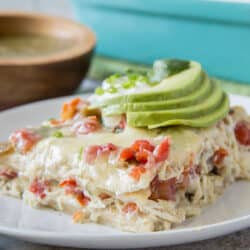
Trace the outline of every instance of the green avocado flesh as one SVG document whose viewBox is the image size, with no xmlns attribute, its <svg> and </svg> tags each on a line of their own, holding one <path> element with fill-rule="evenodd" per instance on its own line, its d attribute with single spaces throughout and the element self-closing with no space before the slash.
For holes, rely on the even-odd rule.
<svg viewBox="0 0 250 250">
<path fill-rule="evenodd" d="M 196 62 L 190 62 L 188 68 L 185 66 L 181 71 L 178 69 L 175 74 L 165 74 L 165 78 L 160 81 L 156 86 L 134 89 L 134 91 L 117 93 L 112 95 L 101 96 L 95 99 L 93 105 L 101 107 L 104 116 L 111 116 L 126 113 L 128 126 L 137 127 L 146 127 L 150 129 L 169 126 L 183 125 L 193 127 L 207 127 L 213 125 L 227 114 L 229 109 L 229 100 L 227 96 L 218 84 L 210 80 L 206 74 L 202 69 L 200 64 Z M 173 68 L 170 72 L 175 72 Z M 163 71 L 160 75 L 164 75 Z"/>
<path fill-rule="evenodd" d="M 200 86 L 191 93 L 185 96 L 180 97 L 178 98 L 161 101 L 141 102 L 137 103 L 133 103 L 110 105 L 108 106 L 103 108 L 103 111 L 104 115 L 108 116 L 121 114 L 126 112 L 147 111 L 155 111 L 168 109 L 185 107 L 191 105 L 199 103 L 205 98 L 207 97 L 212 90 L 212 86 L 208 77 L 208 76 L 204 75 L 204 81 L 201 81 Z"/>
</svg>

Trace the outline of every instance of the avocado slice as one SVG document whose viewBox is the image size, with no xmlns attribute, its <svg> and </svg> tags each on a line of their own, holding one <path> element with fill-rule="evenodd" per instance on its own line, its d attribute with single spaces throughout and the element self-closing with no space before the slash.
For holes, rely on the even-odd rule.
<svg viewBox="0 0 250 250">
<path fill-rule="evenodd" d="M 212 90 L 212 86 L 208 77 L 204 72 L 204 81 L 202 81 L 199 87 L 192 93 L 182 97 L 177 98 L 164 101 L 141 102 L 137 103 L 132 103 L 112 105 L 103 108 L 103 114 L 106 116 L 121 114 L 126 112 L 147 111 L 151 111 L 156 110 L 156 111 L 169 109 L 180 108 L 188 106 L 199 103 L 207 96 L 209 95 L 209 94 Z"/>
<path fill-rule="evenodd" d="M 191 62 L 189 68 L 180 72 L 179 74 L 173 75 L 163 80 L 157 85 L 152 87 L 148 87 L 144 89 L 135 91 L 134 93 L 126 94 L 119 93 L 110 95 L 109 97 L 100 96 L 99 98 L 95 98 L 93 105 L 95 106 L 99 106 L 103 107 L 111 105 L 120 104 L 134 103 L 139 102 L 148 102 L 157 100 L 159 101 L 172 99 L 186 95 L 192 93 L 200 84 L 203 79 L 204 75 L 202 73 L 201 65 L 195 62 Z"/>
<path fill-rule="evenodd" d="M 220 106 L 224 97 L 224 94 L 220 87 L 215 83 L 213 81 L 212 86 L 213 89 L 207 98 L 206 98 L 198 105 L 195 104 L 187 107 L 181 108 L 164 110 L 156 111 L 149 111 L 131 112 L 127 112 L 127 121 L 130 126 L 139 127 L 151 126 L 157 124 L 161 124 L 169 120 L 176 119 L 181 119 L 183 120 L 192 118 L 194 119 L 197 117 L 203 116 L 207 114 L 212 112 L 212 111 Z"/>
<path fill-rule="evenodd" d="M 149 129 L 152 129 L 160 127 L 172 126 L 177 125 L 181 125 L 193 127 L 208 127 L 214 124 L 223 118 L 228 113 L 230 104 L 228 96 L 225 94 L 223 94 L 223 98 L 222 102 L 219 107 L 218 107 L 213 111 L 212 112 L 202 116 L 194 118 L 195 119 L 176 119 L 168 120 L 160 124 L 156 124 L 148 126 Z"/>
</svg>

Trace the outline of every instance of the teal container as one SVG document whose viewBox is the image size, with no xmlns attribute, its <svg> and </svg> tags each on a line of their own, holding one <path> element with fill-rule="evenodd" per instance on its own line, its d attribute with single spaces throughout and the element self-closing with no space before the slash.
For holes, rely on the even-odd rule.
<svg viewBox="0 0 250 250">
<path fill-rule="evenodd" d="M 176 0 L 174 1 L 166 0 L 72 0 L 78 20 L 83 23 L 89 26 L 96 32 L 98 41 L 97 53 L 116 58 L 128 60 L 136 62 L 151 64 L 156 58 L 180 58 L 196 60 L 202 63 L 203 66 L 211 75 L 227 79 L 250 83 L 250 3 L 244 2 L 196 0 Z"/>
</svg>

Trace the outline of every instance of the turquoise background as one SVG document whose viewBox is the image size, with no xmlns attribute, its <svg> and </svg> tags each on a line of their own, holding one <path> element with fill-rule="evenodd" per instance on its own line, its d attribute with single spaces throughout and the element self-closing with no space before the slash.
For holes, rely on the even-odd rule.
<svg viewBox="0 0 250 250">
<path fill-rule="evenodd" d="M 226 79 L 230 79 L 250 83 L 250 3 L 246 3 L 190 0 L 189 1 L 181 0 L 174 1 L 166 0 L 118 0 L 114 1 L 108 0 L 72 0 L 79 21 L 93 28 L 97 35 L 98 42 L 97 53 L 104 55 L 142 63 L 152 63 L 155 59 L 165 57 L 183 58 L 196 60 L 201 62 L 204 68 L 212 75 Z"/>
</svg>

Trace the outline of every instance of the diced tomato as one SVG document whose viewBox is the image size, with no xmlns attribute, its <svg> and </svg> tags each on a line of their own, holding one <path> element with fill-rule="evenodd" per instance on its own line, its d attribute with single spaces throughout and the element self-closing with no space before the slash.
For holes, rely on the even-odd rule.
<svg viewBox="0 0 250 250">
<path fill-rule="evenodd" d="M 117 150 L 117 146 L 111 143 L 106 143 L 108 144 L 98 145 L 93 145 L 89 146 L 85 149 L 84 154 L 86 162 L 90 164 L 94 162 L 95 161 L 97 157 L 107 155 L 113 151 Z"/>
<path fill-rule="evenodd" d="M 138 211 L 139 209 L 136 203 L 132 202 L 128 202 L 123 208 L 122 211 L 125 213 L 134 213 Z"/>
<path fill-rule="evenodd" d="M 99 198 L 103 200 L 111 198 L 111 196 L 109 194 L 105 193 L 100 193 L 99 196 Z"/>
<path fill-rule="evenodd" d="M 51 125 L 55 126 L 59 126 L 63 124 L 65 122 L 61 120 L 52 119 L 49 121 Z"/>
<path fill-rule="evenodd" d="M 17 172 L 13 171 L 14 170 L 5 169 L 1 169 L 0 172 L 0 176 L 1 176 L 9 180 L 11 180 L 17 177 L 18 176 Z"/>
<path fill-rule="evenodd" d="M 142 174 L 146 172 L 146 171 L 145 167 L 141 166 L 134 166 L 131 170 L 129 174 L 129 176 L 133 178 L 134 180 L 139 181 Z"/>
<path fill-rule="evenodd" d="M 90 198 L 85 195 L 83 191 L 77 190 L 79 191 L 76 191 L 75 195 L 78 202 L 83 206 L 89 205 L 88 204 L 90 200 Z"/>
<path fill-rule="evenodd" d="M 140 163 L 144 163 L 143 164 L 147 163 L 149 155 L 150 153 L 151 155 L 151 152 L 144 150 L 142 151 L 136 152 L 135 156 L 136 160 Z"/>
<path fill-rule="evenodd" d="M 41 138 L 41 136 L 33 131 L 25 128 L 16 131 L 11 134 L 9 138 L 10 141 L 16 149 L 20 151 L 21 153 L 25 153 L 32 149 L 32 148 Z"/>
<path fill-rule="evenodd" d="M 87 205 L 90 200 L 90 198 L 86 196 L 82 190 L 80 190 L 75 179 L 71 178 L 70 178 L 63 181 L 59 184 L 60 186 L 65 188 L 65 193 L 68 194 L 73 195 L 82 206 L 83 206 Z"/>
<path fill-rule="evenodd" d="M 46 197 L 45 191 L 49 184 L 48 181 L 44 181 L 40 180 L 37 178 L 31 183 L 29 190 L 29 191 L 33 193 L 37 196 L 38 196 L 42 199 Z"/>
<path fill-rule="evenodd" d="M 234 130 L 237 141 L 242 145 L 246 146 L 250 146 L 250 122 L 249 122 L 242 120 L 237 123 Z"/>
<path fill-rule="evenodd" d="M 212 157 L 213 164 L 217 166 L 221 164 L 226 156 L 228 156 L 228 152 L 227 150 L 223 148 L 219 148 L 219 149 L 215 151 Z"/>
<path fill-rule="evenodd" d="M 168 200 L 175 201 L 176 190 L 177 190 L 176 178 L 171 178 L 167 180 L 159 180 L 158 176 L 156 176 L 152 181 L 150 186 L 151 190 L 151 195 L 149 198 L 149 199 L 156 200 L 160 199 L 164 200 Z"/>
<path fill-rule="evenodd" d="M 72 119 L 79 110 L 79 107 L 80 105 L 85 103 L 86 102 L 82 100 L 78 97 L 76 98 L 75 98 L 70 101 L 63 104 L 61 112 L 61 119 L 63 120 L 67 120 Z"/>
<path fill-rule="evenodd" d="M 120 153 L 119 159 L 123 161 L 127 161 L 133 159 L 134 157 L 135 151 L 130 148 L 124 148 Z"/>
<path fill-rule="evenodd" d="M 75 123 L 72 128 L 75 133 L 75 134 L 79 135 L 88 134 L 97 131 L 100 127 L 100 123 L 97 117 L 95 116 L 88 116 L 90 117 L 86 117 L 84 121 L 80 121 Z"/>
<path fill-rule="evenodd" d="M 154 153 L 154 155 L 157 163 L 158 162 L 164 161 L 168 158 L 170 150 L 170 142 L 168 138 L 166 138 L 155 148 Z"/>
<path fill-rule="evenodd" d="M 58 184 L 62 187 L 69 186 L 73 187 L 77 187 L 77 183 L 75 179 L 71 178 L 67 179 L 59 183 L 61 184 Z"/>
<path fill-rule="evenodd" d="M 139 151 L 147 150 L 151 152 L 153 152 L 155 148 L 154 145 L 153 145 L 147 140 L 137 140 L 132 144 L 131 149 L 134 150 L 136 152 L 141 152 Z"/>
<path fill-rule="evenodd" d="M 111 143 L 106 143 L 108 144 L 100 145 L 100 151 L 99 149 L 100 153 L 102 153 L 109 152 L 117 150 L 117 146 Z"/>
</svg>

